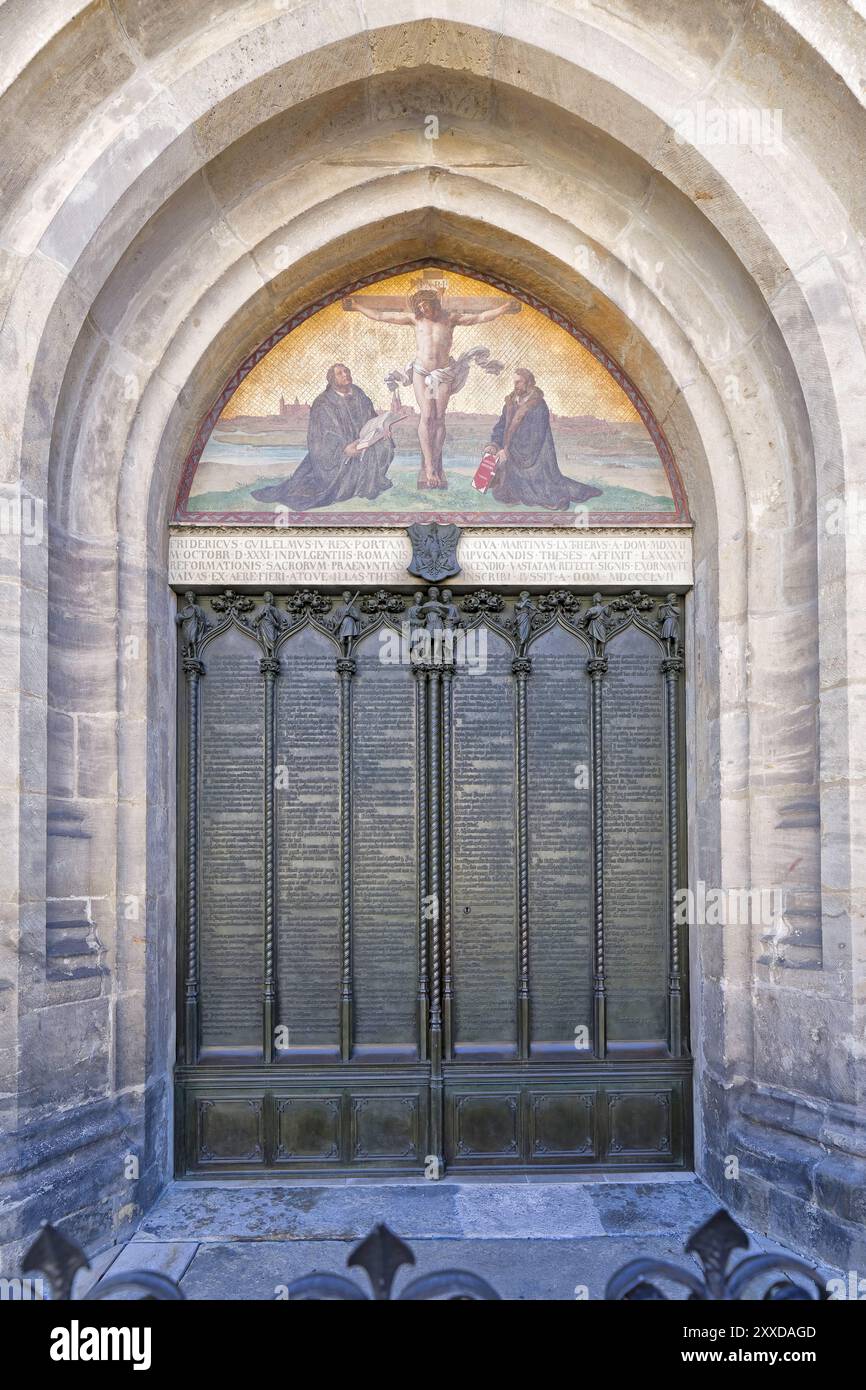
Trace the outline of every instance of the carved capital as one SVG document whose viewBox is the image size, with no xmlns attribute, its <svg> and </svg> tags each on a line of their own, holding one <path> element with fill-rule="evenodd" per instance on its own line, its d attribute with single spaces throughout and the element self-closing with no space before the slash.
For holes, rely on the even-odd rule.
<svg viewBox="0 0 866 1390">
<path fill-rule="evenodd" d="M 656 600 L 650 596 L 637 589 L 627 594 L 619 596 L 611 600 L 611 607 L 619 612 L 635 614 L 646 613 L 655 608 Z"/>
<path fill-rule="evenodd" d="M 663 659 L 661 669 L 666 674 L 671 673 L 677 676 L 683 669 L 684 664 L 682 657 L 671 657 Z"/>
<path fill-rule="evenodd" d="M 599 678 L 606 674 L 608 667 L 608 659 L 597 657 L 588 659 L 586 665 L 590 676 L 594 678 Z"/>
<path fill-rule="evenodd" d="M 482 589 L 464 596 L 462 600 L 462 606 L 465 612 L 472 614 L 483 613 L 490 613 L 494 614 L 502 612 L 505 605 L 503 597 L 499 594 Z"/>
<path fill-rule="evenodd" d="M 262 675 L 277 675 L 281 668 L 280 659 L 273 657 L 265 657 L 260 660 L 260 670 Z"/>
<path fill-rule="evenodd" d="M 336 664 L 337 673 L 341 676 L 351 676 L 355 674 L 356 668 L 356 662 L 350 658 L 338 658 Z"/>
<path fill-rule="evenodd" d="M 512 661 L 512 673 L 517 676 L 528 676 L 532 670 L 532 660 L 528 657 L 515 657 Z"/>
<path fill-rule="evenodd" d="M 286 602 L 286 610 L 300 618 L 308 613 L 314 616 L 320 616 L 329 612 L 333 601 L 331 597 L 314 590 L 300 590 L 289 596 Z"/>
<path fill-rule="evenodd" d="M 541 612 L 548 614 L 560 612 L 569 617 L 578 612 L 580 605 L 580 597 L 571 591 L 560 589 L 541 596 L 538 600 L 538 607 Z"/>
<path fill-rule="evenodd" d="M 227 589 L 224 594 L 214 597 L 211 605 L 214 611 L 225 616 L 233 616 L 239 619 L 253 610 L 255 603 L 251 597 L 237 593 L 231 589 Z"/>
<path fill-rule="evenodd" d="M 183 669 L 188 678 L 195 676 L 202 676 L 205 672 L 205 667 L 202 661 L 194 657 L 187 656 L 183 658 Z"/>
<path fill-rule="evenodd" d="M 406 599 L 403 595 L 392 593 L 381 589 L 372 594 L 364 596 L 361 600 L 361 607 L 363 612 L 368 615 L 374 615 L 380 613 L 384 613 L 393 615 L 402 613 L 406 605 Z"/>
</svg>

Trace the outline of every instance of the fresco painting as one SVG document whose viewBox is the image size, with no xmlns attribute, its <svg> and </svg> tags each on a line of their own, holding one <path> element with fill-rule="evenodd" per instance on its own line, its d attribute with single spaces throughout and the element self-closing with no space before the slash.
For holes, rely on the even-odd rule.
<svg viewBox="0 0 866 1390">
<path fill-rule="evenodd" d="M 241 368 L 202 427 L 184 468 L 175 520 L 186 522 L 282 525 L 403 525 L 421 519 L 482 525 L 677 524 L 689 520 L 681 483 L 664 437 L 630 382 L 586 335 L 552 315 L 528 297 L 447 267 L 423 266 L 393 275 L 315 307 Z"/>
</svg>

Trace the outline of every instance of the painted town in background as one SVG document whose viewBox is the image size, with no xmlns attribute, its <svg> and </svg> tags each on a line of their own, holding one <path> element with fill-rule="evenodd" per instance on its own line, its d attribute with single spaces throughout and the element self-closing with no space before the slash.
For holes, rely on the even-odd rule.
<svg viewBox="0 0 866 1390">
<path fill-rule="evenodd" d="M 245 364 L 201 430 L 183 472 L 175 521 L 299 525 L 401 525 L 431 519 L 480 525 L 673 524 L 689 520 L 682 488 L 663 437 L 625 378 L 616 379 L 589 340 L 523 299 L 449 268 L 419 267 L 337 297 L 298 322 L 251 366 Z"/>
</svg>

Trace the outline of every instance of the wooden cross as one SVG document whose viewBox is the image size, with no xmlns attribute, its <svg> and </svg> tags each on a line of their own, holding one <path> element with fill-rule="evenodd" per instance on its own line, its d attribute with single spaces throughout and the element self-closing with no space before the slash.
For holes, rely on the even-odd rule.
<svg viewBox="0 0 866 1390">
<path fill-rule="evenodd" d="M 456 296 L 448 295 L 442 297 L 443 308 L 448 312 L 465 313 L 479 312 L 499 306 L 507 301 L 504 297 L 484 296 Z M 352 301 L 362 300 L 365 306 L 375 309 L 408 312 L 408 295 L 352 294 Z"/>
<path fill-rule="evenodd" d="M 438 292 L 446 311 L 457 313 L 474 313 L 498 307 L 509 300 L 503 296 L 454 296 L 444 293 L 442 288 L 443 280 L 435 271 L 424 271 L 420 280 L 407 293 L 399 295 L 373 294 L 350 295 L 352 300 L 363 299 L 365 306 L 373 309 L 406 312 L 408 308 L 410 295 L 420 288 L 429 288 Z"/>
</svg>

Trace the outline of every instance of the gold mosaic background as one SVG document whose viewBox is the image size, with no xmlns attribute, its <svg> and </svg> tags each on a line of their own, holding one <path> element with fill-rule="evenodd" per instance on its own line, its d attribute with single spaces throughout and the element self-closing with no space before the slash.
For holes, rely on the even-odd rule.
<svg viewBox="0 0 866 1390">
<path fill-rule="evenodd" d="M 497 378 L 472 367 L 465 388 L 452 399 L 451 411 L 499 416 L 504 396 L 511 390 L 513 369 L 522 365 L 532 370 L 553 414 L 564 416 L 588 415 L 615 422 L 637 422 L 640 418 L 624 391 L 581 344 L 539 312 L 524 304 L 519 314 L 507 315 L 493 322 L 455 328 L 452 352 L 455 357 L 473 346 L 486 346 L 506 367 Z M 221 418 L 278 414 L 281 394 L 288 403 L 310 404 L 325 386 L 326 369 L 336 361 L 348 364 L 354 379 L 380 409 L 387 406 L 388 393 L 383 381 L 392 367 L 404 368 L 414 355 L 414 332 L 411 327 L 376 323 L 357 313 L 346 313 L 338 301 L 310 317 L 273 348 L 242 382 L 224 409 Z M 447 294 L 503 298 L 498 291 L 478 280 L 448 271 L 432 269 L 388 278 L 355 295 L 395 295 L 404 301 L 422 275 L 447 284 Z M 404 400 L 413 401 L 412 387 L 402 388 Z"/>
</svg>

